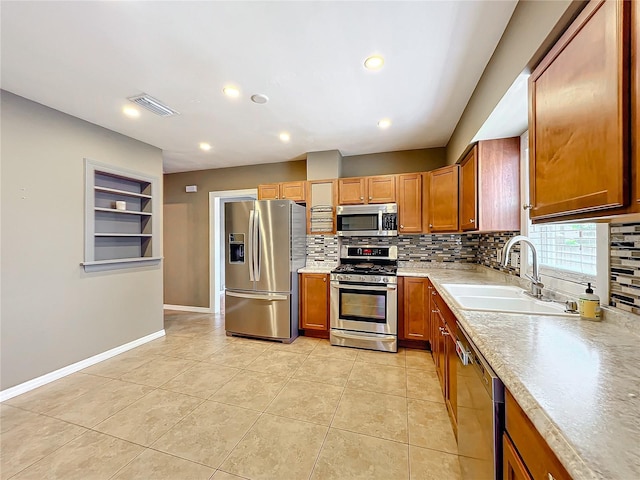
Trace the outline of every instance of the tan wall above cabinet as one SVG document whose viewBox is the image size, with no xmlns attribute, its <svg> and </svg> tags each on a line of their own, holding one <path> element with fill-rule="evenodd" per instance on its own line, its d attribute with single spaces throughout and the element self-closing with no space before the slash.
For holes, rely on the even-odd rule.
<svg viewBox="0 0 640 480">
<path fill-rule="evenodd" d="M 520 230 L 520 141 L 519 137 L 481 141 L 472 148 L 460 164 L 460 230 L 465 231 L 513 231 Z"/>
<path fill-rule="evenodd" d="M 594 217 L 634 211 L 636 202 L 631 202 L 630 170 L 636 171 L 638 163 L 635 157 L 633 168 L 628 154 L 630 150 L 629 127 L 629 61 L 637 45 L 629 46 L 629 17 L 632 7 L 637 10 L 637 2 L 610 0 L 605 1 L 597 0 L 589 3 L 533 72 L 529 80 L 530 110 L 530 214 L 534 223 L 581 217 Z M 634 30 L 638 30 L 636 18 Z M 637 62 L 637 51 L 633 57 Z"/>
</svg>

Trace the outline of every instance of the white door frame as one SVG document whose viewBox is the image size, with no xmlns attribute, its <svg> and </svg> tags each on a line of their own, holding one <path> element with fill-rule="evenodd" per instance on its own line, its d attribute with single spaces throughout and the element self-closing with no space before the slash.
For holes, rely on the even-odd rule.
<svg viewBox="0 0 640 480">
<path fill-rule="evenodd" d="M 246 197 L 257 199 L 257 189 L 246 189 L 242 190 L 234 190 L 209 192 L 209 254 L 210 266 L 209 264 L 210 284 L 210 299 L 209 304 L 211 313 L 220 313 L 220 297 L 219 293 L 221 284 L 220 270 L 225 266 L 218 265 L 222 250 L 224 246 L 221 241 L 221 236 L 219 232 L 224 228 L 220 221 L 220 210 L 223 203 L 222 200 L 227 199 Z"/>
</svg>

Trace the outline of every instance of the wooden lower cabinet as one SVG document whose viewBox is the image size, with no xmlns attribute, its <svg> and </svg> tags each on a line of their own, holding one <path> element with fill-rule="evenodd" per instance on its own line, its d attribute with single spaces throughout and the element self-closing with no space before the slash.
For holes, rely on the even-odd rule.
<svg viewBox="0 0 640 480">
<path fill-rule="evenodd" d="M 299 327 L 305 331 L 310 330 L 328 337 L 329 321 L 329 275 L 316 273 L 302 273 L 300 276 L 300 296 Z"/>
<path fill-rule="evenodd" d="M 533 480 L 509 438 L 506 432 L 503 436 L 503 480 Z"/>
<path fill-rule="evenodd" d="M 404 313 L 403 311 L 404 332 L 403 339 L 412 340 L 429 340 L 430 326 L 429 298 L 431 290 L 429 289 L 430 283 L 427 278 L 405 277 L 403 283 L 403 301 Z"/>
<path fill-rule="evenodd" d="M 504 445 L 513 447 L 513 454 L 520 459 L 525 472 L 529 472 L 530 476 L 517 476 L 523 469 L 513 468 L 512 476 L 508 476 L 509 470 L 505 468 L 504 479 L 518 479 L 551 480 L 571 480 L 571 477 L 555 455 L 542 436 L 529 419 L 508 390 L 505 390 L 505 400 L 506 434 L 510 441 L 508 445 L 506 441 Z M 506 465 L 506 458 L 504 464 Z"/>
</svg>

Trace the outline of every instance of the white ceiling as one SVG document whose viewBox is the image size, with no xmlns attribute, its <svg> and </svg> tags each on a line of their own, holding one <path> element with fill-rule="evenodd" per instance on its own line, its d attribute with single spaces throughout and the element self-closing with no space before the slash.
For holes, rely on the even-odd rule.
<svg viewBox="0 0 640 480">
<path fill-rule="evenodd" d="M 306 152 L 338 149 L 345 155 L 445 146 L 458 121 L 515 8 L 517 0 L 479 1 L 299 2 L 127 1 L 69 2 L 1 2 L 1 88 L 163 149 L 165 173 L 281 161 L 304 158 Z M 121 114 L 129 96 L 147 92 L 182 114 L 164 119 L 144 110 L 139 118 L 133 120 Z M 384 55 L 385 65 L 378 73 L 365 70 L 362 61 L 373 53 Z M 232 100 L 221 93 L 226 84 L 238 85 L 241 97 Z M 255 93 L 264 93 L 271 99 L 265 106 L 252 103 L 248 98 Z M 379 130 L 376 123 L 385 116 L 393 122 L 388 130 Z M 291 142 L 284 144 L 277 136 L 283 130 L 291 133 Z M 213 150 L 205 153 L 198 149 L 199 142 L 210 142 Z"/>
</svg>

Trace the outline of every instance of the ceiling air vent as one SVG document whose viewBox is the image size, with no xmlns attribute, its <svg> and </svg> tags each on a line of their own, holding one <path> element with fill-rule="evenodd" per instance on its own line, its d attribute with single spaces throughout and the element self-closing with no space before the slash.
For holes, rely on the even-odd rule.
<svg viewBox="0 0 640 480">
<path fill-rule="evenodd" d="M 143 93 L 136 96 L 129 97 L 128 99 L 134 103 L 160 116 L 166 117 L 180 114 L 176 111 L 165 105 L 160 101 L 154 98 L 147 94 Z"/>
</svg>

